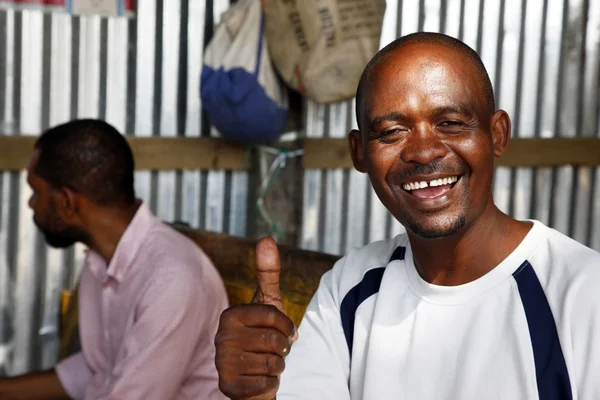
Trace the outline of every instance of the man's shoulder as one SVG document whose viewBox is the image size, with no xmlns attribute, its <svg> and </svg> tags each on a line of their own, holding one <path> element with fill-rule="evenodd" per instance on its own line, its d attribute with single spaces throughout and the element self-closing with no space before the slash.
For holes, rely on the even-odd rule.
<svg viewBox="0 0 600 400">
<path fill-rule="evenodd" d="M 546 240 L 540 244 L 528 260 L 533 267 L 540 282 L 550 299 L 558 299 L 560 303 L 575 301 L 578 305 L 584 299 L 600 304 L 600 253 L 569 237 L 552 228 L 544 227 L 547 231 Z"/>
<path fill-rule="evenodd" d="M 221 286 L 222 282 L 217 270 L 212 261 L 195 242 L 166 223 L 157 220 L 147 232 L 138 262 L 144 263 L 143 267 L 149 280 L 164 279 L 188 279 L 197 283 L 202 283 L 208 286 Z"/>
<path fill-rule="evenodd" d="M 147 288 L 168 288 L 174 292 L 178 292 L 176 296 L 190 296 L 196 299 L 210 297 L 217 304 L 224 303 L 226 298 L 225 288 L 221 276 L 212 261 L 195 242 L 166 223 L 159 221 L 148 231 L 143 251 L 147 253 L 137 260 L 145 272 L 139 277 L 146 281 Z"/>
<path fill-rule="evenodd" d="M 359 248 L 354 249 L 349 252 L 335 264 L 334 268 L 328 273 L 334 287 L 341 297 L 358 284 L 369 274 L 382 274 L 384 270 L 391 261 L 398 259 L 403 259 L 406 248 L 408 245 L 408 238 L 406 234 L 402 234 L 393 238 L 384 240 L 376 241 Z"/>
<path fill-rule="evenodd" d="M 566 273 L 573 276 L 581 274 L 600 274 L 600 252 L 596 251 L 566 235 L 554 229 L 544 226 L 547 232 L 545 242 L 540 246 L 531 257 L 533 261 L 539 261 L 552 267 L 553 271 L 557 268 L 564 268 Z"/>
<path fill-rule="evenodd" d="M 191 259 L 199 262 L 199 258 L 205 259 L 204 253 L 200 247 L 189 238 L 171 226 L 159 220 L 158 219 L 147 233 L 146 241 L 145 245 L 154 257 L 160 258 L 167 257 L 173 260 L 184 261 Z"/>
</svg>

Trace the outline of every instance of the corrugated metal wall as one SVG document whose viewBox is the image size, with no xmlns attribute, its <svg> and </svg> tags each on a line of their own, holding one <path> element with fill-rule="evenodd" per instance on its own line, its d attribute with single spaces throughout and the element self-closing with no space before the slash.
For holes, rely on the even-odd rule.
<svg viewBox="0 0 600 400">
<path fill-rule="evenodd" d="M 513 137 L 600 137 L 600 0 L 402 0 L 388 2 L 384 23 L 382 47 L 399 36 L 418 31 L 443 32 L 463 40 L 480 53 L 492 79 L 499 107 L 507 110 L 513 120 Z M 494 188 L 496 202 L 501 209 L 518 218 L 535 218 L 600 251 L 600 175 L 596 168 L 498 168 Z M 379 201 L 365 176 L 353 170 L 310 170 L 305 173 L 303 247 L 339 254 L 372 241 L 394 236 L 404 230 L 391 216 Z M 327 106 L 308 103 L 306 119 L 307 135 L 311 137 L 343 137 L 356 125 L 353 102 Z"/>
<path fill-rule="evenodd" d="M 88 18 L 32 12 L 0 11 L 0 134 L 37 134 L 46 127 L 77 117 L 102 117 L 123 131 L 141 136 L 200 135 L 212 132 L 201 112 L 198 92 L 202 50 L 222 12 L 228 8 L 229 0 L 140 0 L 137 20 Z M 382 46 L 399 35 L 421 30 L 442 31 L 462 39 L 480 51 L 492 77 L 500 106 L 510 111 L 516 137 L 599 136 L 600 2 L 589 0 L 388 0 Z M 56 324 L 59 291 L 75 282 L 82 257 L 82 247 L 67 251 L 48 250 L 34 226 L 26 203 L 30 193 L 22 173 L 0 173 L 0 245 L 0 375 L 48 367 L 54 363 L 57 343 Z M 310 171 L 305 175 L 304 220 L 301 247 L 341 254 L 350 248 L 399 233 L 404 229 L 390 217 L 371 189 L 366 176 L 350 170 Z M 503 209 L 520 218 L 535 217 L 600 250 L 600 177 L 596 169 L 567 167 L 551 169 L 499 169 L 495 186 L 496 200 Z M 139 172 L 136 176 L 136 189 L 162 219 L 183 220 L 197 227 L 244 236 L 246 229 L 247 173 L 189 171 L 185 172 Z M 352 101 L 326 107 L 308 102 L 305 120 L 308 137 L 343 137 L 355 123 Z"/>
<path fill-rule="evenodd" d="M 211 130 L 202 114 L 199 99 L 199 81 L 203 48 L 222 12 L 229 7 L 229 0 L 202 1 L 198 0 L 139 0 L 137 20 L 79 17 L 30 11 L 0 11 L 0 134 L 22 133 L 36 135 L 49 126 L 78 117 L 97 117 L 105 119 L 122 131 L 140 136 L 194 136 L 210 134 Z M 57 346 L 56 325 L 59 291 L 71 285 L 77 277 L 82 256 L 82 247 L 67 251 L 48 249 L 32 222 L 27 203 L 30 193 L 23 173 L 5 173 L 0 174 L 1 201 L 0 211 L 0 372 L 13 374 L 54 365 Z M 158 216 L 168 221 L 183 220 L 194 226 L 244 236 L 246 229 L 247 173 L 218 171 L 138 172 L 135 177 L 137 194 L 149 203 Z"/>
</svg>

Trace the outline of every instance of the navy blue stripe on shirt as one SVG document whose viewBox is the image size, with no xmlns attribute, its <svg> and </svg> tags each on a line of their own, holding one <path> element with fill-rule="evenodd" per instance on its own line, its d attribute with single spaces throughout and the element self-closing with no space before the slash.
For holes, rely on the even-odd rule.
<svg viewBox="0 0 600 400">
<path fill-rule="evenodd" d="M 362 280 L 347 293 L 342 301 L 340 308 L 341 320 L 344 333 L 350 353 L 351 356 L 352 352 L 354 330 L 355 316 L 357 308 L 367 299 L 378 292 L 380 287 L 386 266 L 372 269 L 366 272 Z M 404 260 L 405 252 L 405 247 L 397 247 L 394 251 L 389 262 L 397 260 Z"/>
<path fill-rule="evenodd" d="M 540 400 L 569 400 L 573 398 L 569 376 L 552 312 L 542 287 L 530 262 L 526 261 L 512 274 L 517 284 L 527 320 L 533 350 L 538 390 Z"/>
</svg>

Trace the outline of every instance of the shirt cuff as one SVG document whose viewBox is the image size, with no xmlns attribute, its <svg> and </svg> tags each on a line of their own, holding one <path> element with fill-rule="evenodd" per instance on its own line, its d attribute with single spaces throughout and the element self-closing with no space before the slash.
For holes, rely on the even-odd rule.
<svg viewBox="0 0 600 400">
<path fill-rule="evenodd" d="M 79 352 L 58 363 L 55 369 L 59 380 L 64 389 L 71 398 L 75 400 L 79 400 L 84 398 L 87 387 L 92 377 L 92 375 L 86 363 L 85 358 L 82 352 Z"/>
</svg>

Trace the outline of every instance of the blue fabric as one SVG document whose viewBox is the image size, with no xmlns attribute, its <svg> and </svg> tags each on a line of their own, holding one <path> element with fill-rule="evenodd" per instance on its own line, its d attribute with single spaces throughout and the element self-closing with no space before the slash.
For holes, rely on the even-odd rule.
<svg viewBox="0 0 600 400">
<path fill-rule="evenodd" d="M 224 137 L 246 144 L 259 144 L 275 140 L 282 134 L 287 118 L 287 110 L 278 106 L 266 93 L 253 74 L 241 68 L 226 70 L 222 68 L 214 70 L 205 65 L 202 70 L 201 79 L 201 94 L 202 104 L 209 114 L 211 123 L 221 132 Z"/>
<path fill-rule="evenodd" d="M 352 288 L 345 296 L 341 303 L 340 310 L 342 326 L 351 357 L 352 353 L 355 317 L 358 308 L 362 303 L 370 297 L 378 292 L 380 287 L 381 283 L 386 267 L 381 267 L 372 269 L 366 272 L 361 282 Z M 397 247 L 394 251 L 389 262 L 400 260 L 404 260 L 406 247 Z"/>
<path fill-rule="evenodd" d="M 281 107 L 269 97 L 259 82 L 258 77 L 264 44 L 264 13 L 261 17 L 260 31 L 257 43 L 257 57 L 254 71 L 248 71 L 240 67 L 227 70 L 220 68 L 216 70 L 205 64 L 202 69 L 200 91 L 203 108 L 207 111 L 211 122 L 225 138 L 247 145 L 262 144 L 278 139 L 284 129 L 287 118 L 287 109 Z"/>
<path fill-rule="evenodd" d="M 525 261 L 512 275 L 516 281 L 526 316 L 532 344 L 536 373 L 537 383 L 540 400 L 572 400 L 572 391 L 569 376 L 552 312 L 542 287 L 534 270 L 529 262 Z"/>
</svg>

